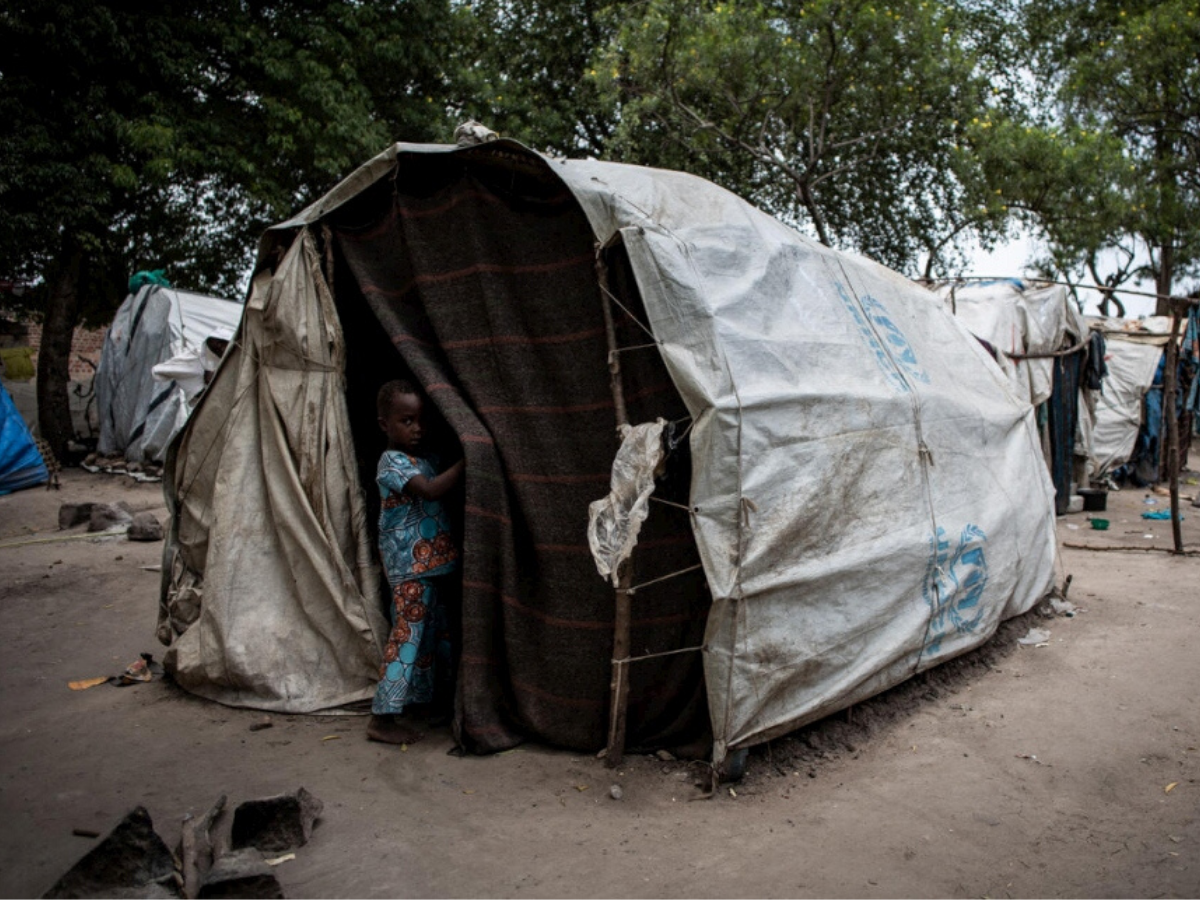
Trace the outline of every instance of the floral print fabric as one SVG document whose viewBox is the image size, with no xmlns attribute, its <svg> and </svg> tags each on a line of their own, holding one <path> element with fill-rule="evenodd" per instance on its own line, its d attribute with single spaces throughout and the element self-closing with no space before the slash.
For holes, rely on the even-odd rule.
<svg viewBox="0 0 1200 900">
<path fill-rule="evenodd" d="M 380 555 L 392 590 L 390 609 L 392 628 L 386 646 L 372 712 L 377 715 L 399 714 L 408 704 L 434 702 L 436 666 L 442 677 L 450 675 L 451 651 L 447 622 L 434 577 L 449 573 L 457 566 L 458 554 L 441 501 L 419 499 L 403 490 L 414 474 L 432 478 L 437 475 L 432 462 L 397 451 L 386 451 L 381 458 L 376 476 L 382 499 L 379 526 Z"/>
<path fill-rule="evenodd" d="M 385 649 L 384 661 L 380 670 L 380 680 L 372 705 L 373 715 L 400 714 L 408 704 L 433 702 L 435 698 L 435 666 L 445 673 L 451 663 L 451 650 L 445 610 L 439 601 L 436 582 L 421 578 L 403 582 L 393 588 L 391 615 L 393 627 Z"/>
<path fill-rule="evenodd" d="M 382 500 L 379 527 L 380 554 L 389 582 L 393 587 L 412 577 L 428 577 L 453 571 L 458 559 L 458 551 L 453 540 L 443 504 L 437 500 L 423 500 L 406 493 L 404 489 L 413 476 L 418 475 L 431 479 L 437 474 L 431 461 L 396 451 L 385 451 L 380 460 L 376 478 Z"/>
</svg>

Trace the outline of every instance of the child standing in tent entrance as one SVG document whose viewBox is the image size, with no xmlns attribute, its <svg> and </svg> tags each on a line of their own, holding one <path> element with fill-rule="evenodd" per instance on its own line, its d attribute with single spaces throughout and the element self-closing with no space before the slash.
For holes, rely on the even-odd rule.
<svg viewBox="0 0 1200 900">
<path fill-rule="evenodd" d="M 439 577 L 455 571 L 459 556 L 441 498 L 461 480 L 466 462 L 461 460 L 437 475 L 434 461 L 420 457 L 423 402 L 415 387 L 405 380 L 384 383 L 377 396 L 378 421 L 387 438 L 387 448 L 379 462 L 376 478 L 382 499 L 379 526 L 379 548 L 391 591 L 390 611 L 392 624 L 367 732 L 370 739 L 391 743 L 414 743 L 423 735 L 395 719 L 410 705 L 435 702 L 435 678 L 439 689 L 452 679 L 449 629 L 445 607 L 439 600 Z"/>
</svg>

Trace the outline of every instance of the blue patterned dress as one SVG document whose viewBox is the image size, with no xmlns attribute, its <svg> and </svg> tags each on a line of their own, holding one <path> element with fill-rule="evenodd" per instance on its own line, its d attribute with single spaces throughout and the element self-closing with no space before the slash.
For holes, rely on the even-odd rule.
<svg viewBox="0 0 1200 900">
<path fill-rule="evenodd" d="M 419 474 L 430 480 L 437 474 L 431 461 L 389 449 L 380 458 L 376 479 L 382 498 L 379 526 L 380 553 L 392 593 L 390 608 L 392 629 L 387 643 L 372 711 L 376 715 L 399 714 L 408 704 L 433 702 L 435 664 L 446 670 L 450 664 L 450 642 L 445 611 L 438 598 L 434 577 L 452 572 L 457 567 L 459 555 L 450 531 L 448 518 L 441 501 L 420 499 L 403 490 L 411 478 Z"/>
</svg>

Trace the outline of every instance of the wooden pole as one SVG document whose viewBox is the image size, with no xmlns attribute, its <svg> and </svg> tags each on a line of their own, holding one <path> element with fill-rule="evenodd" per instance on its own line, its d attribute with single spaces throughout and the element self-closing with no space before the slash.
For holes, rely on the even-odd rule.
<svg viewBox="0 0 1200 900">
<path fill-rule="evenodd" d="M 1179 508 L 1179 439 L 1175 397 L 1177 380 L 1178 352 L 1178 340 L 1180 324 L 1180 316 L 1178 306 L 1172 309 L 1172 324 L 1170 338 L 1167 345 L 1164 378 L 1164 417 L 1167 429 L 1167 469 L 1169 482 L 1171 518 L 1175 553 L 1183 553 L 1183 547 Z"/>
<path fill-rule="evenodd" d="M 608 738 L 605 754 L 606 765 L 611 768 L 622 764 L 625 746 L 629 684 L 629 660 L 631 644 L 632 599 L 629 592 L 633 578 L 632 560 L 627 560 L 620 565 L 615 600 L 612 677 L 610 685 L 610 718 Z M 596 271 L 600 287 L 608 350 L 608 368 L 618 430 L 629 422 L 624 396 L 614 318 L 610 299 L 607 268 L 603 259 L 603 246 L 596 245 Z"/>
<path fill-rule="evenodd" d="M 631 639 L 632 599 L 628 592 L 631 581 L 630 562 L 621 563 L 618 587 L 616 593 L 616 612 L 614 628 L 612 679 L 610 685 L 610 716 L 609 733 L 605 756 L 606 765 L 611 768 L 622 764 L 625 746 L 629 685 L 629 663 Z"/>
</svg>

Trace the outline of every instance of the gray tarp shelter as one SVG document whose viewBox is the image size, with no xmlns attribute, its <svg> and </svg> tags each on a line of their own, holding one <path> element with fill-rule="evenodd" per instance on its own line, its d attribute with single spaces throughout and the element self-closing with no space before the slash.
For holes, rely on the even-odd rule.
<svg viewBox="0 0 1200 900">
<path fill-rule="evenodd" d="M 1095 431 L 1096 447 L 1092 463 L 1094 477 L 1101 478 L 1124 465 L 1133 454 L 1144 415 L 1143 410 L 1144 399 L 1152 387 L 1167 344 L 1170 339 L 1170 317 L 1150 317 L 1134 320 L 1096 318 L 1089 319 L 1091 328 L 1101 331 L 1105 335 L 1108 373 L 1103 394 L 1097 406 Z"/>
<path fill-rule="evenodd" d="M 880 265 L 815 244 L 721 188 L 686 174 L 602 162 L 549 159 L 504 140 L 469 148 L 396 144 L 357 170 L 322 200 L 265 235 L 239 335 L 184 432 L 165 477 L 174 513 L 165 555 L 160 637 L 171 644 L 165 662 L 183 687 L 227 704 L 297 712 L 323 710 L 371 697 L 387 627 L 373 542 L 374 464 L 381 446 L 373 405 L 375 388 L 390 377 L 414 376 L 446 423 L 445 446 L 464 452 L 462 636 L 455 729 L 458 740 L 473 751 L 499 750 L 527 737 L 590 750 L 605 744 L 612 652 L 613 592 L 587 551 L 588 504 L 606 495 L 617 441 L 604 307 L 611 296 L 624 402 L 634 424 L 664 419 L 674 461 L 656 488 L 657 503 L 634 549 L 634 620 L 630 691 L 629 746 L 673 746 L 710 732 L 716 761 L 859 701 L 986 641 L 1002 619 L 1029 610 L 1053 585 L 1056 552 L 1053 498 L 1030 404 L 1014 395 L 1001 369 L 933 294 Z"/>
<path fill-rule="evenodd" d="M 236 329 L 242 313 L 242 303 L 149 283 L 126 297 L 108 330 L 95 376 L 95 386 L 100 432 L 97 450 L 103 455 L 121 454 L 129 461 L 162 461 L 169 443 L 185 423 L 191 409 L 184 391 L 174 382 L 157 381 L 151 369 L 189 349 L 197 349 L 211 335 L 227 337 Z"/>
</svg>

